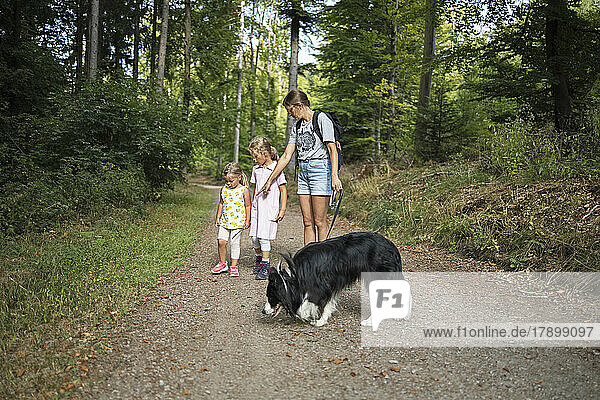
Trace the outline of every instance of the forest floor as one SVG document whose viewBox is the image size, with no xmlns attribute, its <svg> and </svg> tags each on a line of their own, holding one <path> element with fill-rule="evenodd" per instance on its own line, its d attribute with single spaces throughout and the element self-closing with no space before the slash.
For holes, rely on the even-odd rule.
<svg viewBox="0 0 600 400">
<path fill-rule="evenodd" d="M 390 399 L 397 398 L 600 398 L 600 356 L 594 348 L 362 348 L 361 343 L 359 285 L 344 291 L 337 311 L 324 327 L 316 328 L 285 316 L 274 319 L 263 318 L 260 312 L 265 301 L 266 281 L 256 281 L 252 273 L 253 252 L 248 235 L 243 236 L 239 278 L 232 278 L 225 274 L 214 276 L 209 271 L 216 261 L 216 229 L 209 218 L 192 256 L 182 268 L 163 278 L 162 283 L 141 301 L 123 321 L 101 327 L 106 352 L 97 356 L 86 368 L 87 376 L 72 394 L 72 398 L 109 399 L 243 398 L 253 399 L 296 398 Z M 399 246 L 405 271 L 476 271 L 493 269 L 490 264 L 462 258 L 440 250 L 416 246 Z M 293 203 L 280 226 L 273 252 L 294 252 L 302 247 L 302 222 L 299 210 Z M 332 234 L 337 235 L 363 229 L 339 218 Z M 214 187 L 215 208 L 218 193 Z"/>
</svg>

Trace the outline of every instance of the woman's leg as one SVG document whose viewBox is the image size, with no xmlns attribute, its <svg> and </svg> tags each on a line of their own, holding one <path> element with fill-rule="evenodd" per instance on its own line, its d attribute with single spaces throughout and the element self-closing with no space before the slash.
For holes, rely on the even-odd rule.
<svg viewBox="0 0 600 400">
<path fill-rule="evenodd" d="M 304 245 L 315 241 L 315 223 L 314 225 L 311 197 L 310 195 L 304 195 L 298 194 L 301 211 L 303 216 L 304 232 Z"/>
<path fill-rule="evenodd" d="M 321 241 L 325 240 L 327 236 L 329 225 L 328 227 L 327 213 L 329 201 L 329 196 L 311 196 L 312 211 L 313 215 L 313 220 L 318 232 L 318 240 Z"/>
</svg>

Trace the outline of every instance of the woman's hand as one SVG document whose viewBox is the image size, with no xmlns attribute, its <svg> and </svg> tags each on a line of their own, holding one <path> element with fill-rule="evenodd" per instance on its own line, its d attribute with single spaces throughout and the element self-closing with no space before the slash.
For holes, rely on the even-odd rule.
<svg viewBox="0 0 600 400">
<path fill-rule="evenodd" d="M 244 225 L 244 229 L 248 229 L 250 226 L 250 219 L 246 219 Z"/>
<path fill-rule="evenodd" d="M 342 183 L 340 179 L 339 179 L 337 175 L 333 175 L 335 176 L 332 176 L 332 184 L 331 182 L 332 190 L 334 191 L 338 191 L 342 189 Z"/>
<path fill-rule="evenodd" d="M 272 182 L 270 179 L 267 179 L 267 180 L 263 186 L 256 194 L 257 195 L 264 193 L 265 197 L 269 193 Z"/>
</svg>

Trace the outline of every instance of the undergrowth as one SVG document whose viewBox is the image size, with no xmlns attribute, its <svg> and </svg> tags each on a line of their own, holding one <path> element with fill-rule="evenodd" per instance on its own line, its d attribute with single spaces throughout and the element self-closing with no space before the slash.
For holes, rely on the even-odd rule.
<svg viewBox="0 0 600 400">
<path fill-rule="evenodd" d="M 3 383 L 0 398 L 15 398 L 21 391 L 32 393 L 49 386 L 64 391 L 64 385 L 53 377 L 53 370 L 64 369 L 60 355 L 62 348 L 54 352 L 47 349 L 62 338 L 77 337 L 93 324 L 121 313 L 135 302 L 140 296 L 156 284 L 159 277 L 182 265 L 191 251 L 200 229 L 212 208 L 213 197 L 206 190 L 191 186 L 165 194 L 160 202 L 148 205 L 142 215 L 138 212 L 115 212 L 91 224 L 79 224 L 51 232 L 22 235 L 2 244 L 0 252 L 0 280 L 3 289 L 0 293 L 0 340 L 3 362 L 0 368 Z M 53 353 L 45 359 L 39 354 Z"/>
<path fill-rule="evenodd" d="M 600 271 L 600 182 L 596 179 L 587 179 L 583 177 L 555 179 L 529 179 L 520 175 L 491 173 L 478 162 L 462 161 L 407 169 L 392 168 L 389 164 L 345 167 L 343 179 L 346 190 L 345 203 L 342 209 L 343 215 L 375 231 L 379 231 L 403 244 L 429 244 L 446 248 L 464 255 L 495 262 L 509 270 L 543 270 Z"/>
</svg>

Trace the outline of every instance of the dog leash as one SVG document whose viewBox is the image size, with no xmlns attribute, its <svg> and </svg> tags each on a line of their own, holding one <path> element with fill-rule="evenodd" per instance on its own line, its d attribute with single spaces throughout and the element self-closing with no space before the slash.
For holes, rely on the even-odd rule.
<svg viewBox="0 0 600 400">
<path fill-rule="evenodd" d="M 338 191 L 335 191 L 331 197 L 330 198 L 330 202 L 329 206 L 332 207 L 333 204 L 337 203 L 333 218 L 326 239 L 328 239 L 333 228 L 336 218 L 338 214 L 342 199 L 344 190 L 343 191 L 343 188 Z M 337 196 L 337 201 L 336 199 Z"/>
</svg>

